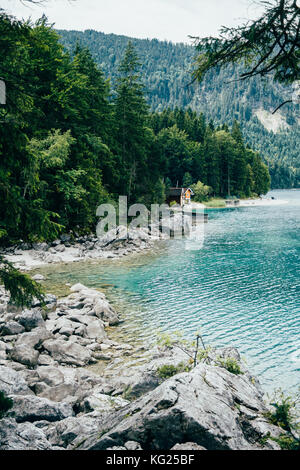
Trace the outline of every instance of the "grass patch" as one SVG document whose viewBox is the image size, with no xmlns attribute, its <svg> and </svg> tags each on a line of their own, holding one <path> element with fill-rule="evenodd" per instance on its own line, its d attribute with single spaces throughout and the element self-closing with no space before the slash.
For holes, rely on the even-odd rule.
<svg viewBox="0 0 300 470">
<path fill-rule="evenodd" d="M 225 208 L 226 206 L 225 200 L 220 198 L 213 198 L 206 202 L 205 201 L 205 206 L 208 208 Z"/>
</svg>

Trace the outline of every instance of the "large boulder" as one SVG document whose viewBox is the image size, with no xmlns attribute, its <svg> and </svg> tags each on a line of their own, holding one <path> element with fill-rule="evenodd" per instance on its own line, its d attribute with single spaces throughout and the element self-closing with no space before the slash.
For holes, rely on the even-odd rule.
<svg viewBox="0 0 300 470">
<path fill-rule="evenodd" d="M 17 335 L 22 333 L 26 330 L 25 329 L 21 324 L 17 322 L 12 320 L 13 321 L 8 321 L 8 322 L 2 325 L 0 333 L 3 336 Z"/>
<path fill-rule="evenodd" d="M 64 420 L 55 423 L 47 429 L 46 434 L 48 439 L 51 443 L 53 445 L 71 449 L 73 448 L 73 442 L 82 441 L 81 436 L 89 435 L 95 432 L 99 429 L 99 421 L 102 418 L 97 414 L 93 413 L 77 417 L 70 417 Z"/>
<path fill-rule="evenodd" d="M 11 353 L 10 354 L 11 359 L 29 367 L 34 367 L 38 364 L 39 354 L 38 350 L 41 346 L 43 342 L 51 337 L 51 333 L 43 327 L 39 327 L 30 332 L 19 335 L 19 336 Z"/>
<path fill-rule="evenodd" d="M 244 375 L 235 375 L 223 368 L 205 364 L 201 364 L 190 372 L 179 374 L 163 383 L 153 391 L 137 400 L 123 410 L 119 411 L 105 423 L 101 423 L 101 427 L 107 431 L 102 435 L 97 433 L 85 437 L 85 441 L 78 447 L 82 449 L 103 450 L 116 446 L 123 446 L 128 441 L 132 440 L 140 443 L 143 449 L 170 449 L 177 444 L 192 442 L 209 450 L 240 450 L 268 448 L 276 449 L 279 447 L 272 440 L 268 440 L 268 433 L 274 436 L 274 426 L 268 424 L 263 415 L 266 410 L 261 393 L 251 381 Z M 264 428 L 252 424 L 257 419 L 264 422 Z M 251 410 L 251 419 L 244 410 Z"/>
<path fill-rule="evenodd" d="M 99 342 L 107 337 L 104 329 L 104 325 L 102 321 L 98 319 L 96 319 L 90 323 L 89 324 L 86 328 L 86 334 L 85 332 L 86 337 L 92 339 L 97 339 Z"/>
<path fill-rule="evenodd" d="M 93 393 L 93 389 L 103 384 L 103 378 L 84 368 L 52 367 L 38 367 L 28 379 L 27 377 L 28 382 L 37 395 L 58 402 L 63 401 L 75 404 L 77 401 L 80 402 L 87 396 L 91 395 Z"/>
<path fill-rule="evenodd" d="M 25 345 L 32 348 L 37 349 L 38 349 L 42 346 L 43 342 L 51 338 L 52 336 L 50 332 L 44 327 L 38 327 L 40 328 L 35 328 L 33 331 L 24 333 L 17 338 L 16 345 L 18 346 Z"/>
<path fill-rule="evenodd" d="M 42 430 L 38 428 L 31 423 L 28 422 L 24 423 L 18 423 L 13 419 L 2 419 L 0 422 L 0 450 L 51 450 L 51 445 Z"/>
<path fill-rule="evenodd" d="M 18 344 L 13 349 L 13 350 L 10 355 L 10 358 L 14 361 L 29 367 L 35 367 L 38 363 L 39 356 L 39 352 L 31 347 L 26 345 Z"/>
<path fill-rule="evenodd" d="M 94 305 L 94 311 L 96 316 L 104 321 L 109 323 L 110 326 L 114 326 L 119 324 L 120 323 L 120 319 L 117 313 L 112 307 L 106 299 L 98 298 L 100 299 L 97 299 Z"/>
<path fill-rule="evenodd" d="M 22 373 L 16 371 L 10 368 L 4 366 L 0 366 L 0 391 L 3 391 L 7 395 L 29 395 L 33 393 L 28 386 Z"/>
<path fill-rule="evenodd" d="M 56 340 L 48 340 L 43 343 L 43 347 L 48 351 L 52 358 L 61 363 L 69 365 L 79 366 L 83 366 L 88 364 L 91 362 L 92 358 L 91 352 L 87 349 L 83 347 L 78 344 L 68 341 L 58 339 Z"/>
<path fill-rule="evenodd" d="M 41 309 L 37 308 L 36 309 L 28 310 L 24 310 L 18 318 L 18 321 L 25 329 L 28 332 L 35 328 L 42 327 L 46 324 L 45 323 L 42 314 Z"/>
<path fill-rule="evenodd" d="M 91 394 L 85 397 L 80 404 L 80 409 L 85 412 L 89 412 L 94 411 L 103 412 L 103 411 L 107 412 L 112 411 L 123 408 L 129 404 L 129 402 L 120 397 L 113 397 L 102 393 L 96 391 L 98 390 L 94 390 Z"/>
<path fill-rule="evenodd" d="M 59 421 L 66 418 L 74 415 L 74 414 L 71 404 L 53 402 L 45 398 L 37 397 L 33 395 L 24 396 L 10 395 L 10 397 L 13 401 L 13 407 L 9 413 L 9 414 L 15 418 L 17 422 L 32 422 L 45 420 L 51 422 Z"/>
</svg>

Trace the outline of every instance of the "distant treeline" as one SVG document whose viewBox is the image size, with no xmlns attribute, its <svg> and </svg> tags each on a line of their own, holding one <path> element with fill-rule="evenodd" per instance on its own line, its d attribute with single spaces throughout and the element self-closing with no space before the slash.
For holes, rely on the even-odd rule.
<svg viewBox="0 0 300 470">
<path fill-rule="evenodd" d="M 211 187 L 211 192 L 217 196 L 235 195 L 242 196 L 267 193 L 270 183 L 269 174 L 258 153 L 245 146 L 239 124 L 235 121 L 232 127 L 216 127 L 202 115 L 180 109 L 151 113 L 147 105 L 138 56 L 130 42 L 117 69 L 113 89 L 87 48 L 76 45 L 71 53 L 65 51 L 56 32 L 48 26 L 45 17 L 33 25 L 15 20 L 1 12 L 0 17 L 0 44 L 2 55 L 0 66 L 0 76 L 7 84 L 7 104 L 0 107 L 0 236 L 3 243 L 21 239 L 30 241 L 55 238 L 61 230 L 88 231 L 96 226 L 96 207 L 103 202 L 115 202 L 120 194 L 128 196 L 129 202 L 158 203 L 164 202 L 168 186 L 201 182 Z"/>
<path fill-rule="evenodd" d="M 191 108 L 198 113 L 202 112 L 211 120 L 218 124 L 226 123 L 231 126 L 235 120 L 239 120 L 247 144 L 260 153 L 267 164 L 272 178 L 272 187 L 279 188 L 300 187 L 300 107 L 295 105 L 287 105 L 280 110 L 289 128 L 281 132 L 275 133 L 267 131 L 256 116 L 256 110 L 260 108 L 272 112 L 283 100 L 291 98 L 291 90 L 269 79 L 265 82 L 258 77 L 244 81 L 238 81 L 242 67 L 235 66 L 219 69 L 210 72 L 201 85 L 195 83 L 189 87 L 195 56 L 195 49 L 191 46 L 163 41 L 153 40 L 131 39 L 141 60 L 143 82 L 145 86 L 147 101 L 152 111 L 160 112 L 168 108 Z M 118 67 L 122 60 L 129 38 L 113 34 L 106 34 L 92 30 L 82 32 L 60 30 L 61 42 L 69 51 L 73 51 L 77 42 L 90 50 L 94 59 L 101 67 L 105 76 L 110 78 L 114 87 L 118 76 Z"/>
</svg>

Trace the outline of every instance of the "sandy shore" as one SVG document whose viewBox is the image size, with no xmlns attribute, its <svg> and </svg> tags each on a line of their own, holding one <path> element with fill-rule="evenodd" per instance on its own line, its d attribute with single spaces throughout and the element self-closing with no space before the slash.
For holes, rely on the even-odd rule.
<svg viewBox="0 0 300 470">
<path fill-rule="evenodd" d="M 251 200 L 253 199 L 245 200 L 241 200 L 239 206 L 237 207 L 242 207 L 257 206 L 255 207 L 264 206 L 279 206 L 288 204 L 288 200 L 282 200 L 267 198 L 260 198 L 262 199 L 257 199 Z"/>
</svg>

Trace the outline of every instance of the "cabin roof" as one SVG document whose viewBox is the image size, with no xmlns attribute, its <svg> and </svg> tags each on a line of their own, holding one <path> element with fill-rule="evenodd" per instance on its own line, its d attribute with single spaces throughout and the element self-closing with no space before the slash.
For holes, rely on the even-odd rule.
<svg viewBox="0 0 300 470">
<path fill-rule="evenodd" d="M 169 190 L 169 196 L 180 196 L 184 194 L 188 191 L 192 192 L 191 193 L 191 195 L 194 195 L 194 193 L 192 189 L 191 188 L 175 187 L 171 187 Z"/>
<path fill-rule="evenodd" d="M 170 188 L 169 191 L 169 196 L 181 196 L 183 192 L 183 188 Z"/>
</svg>

